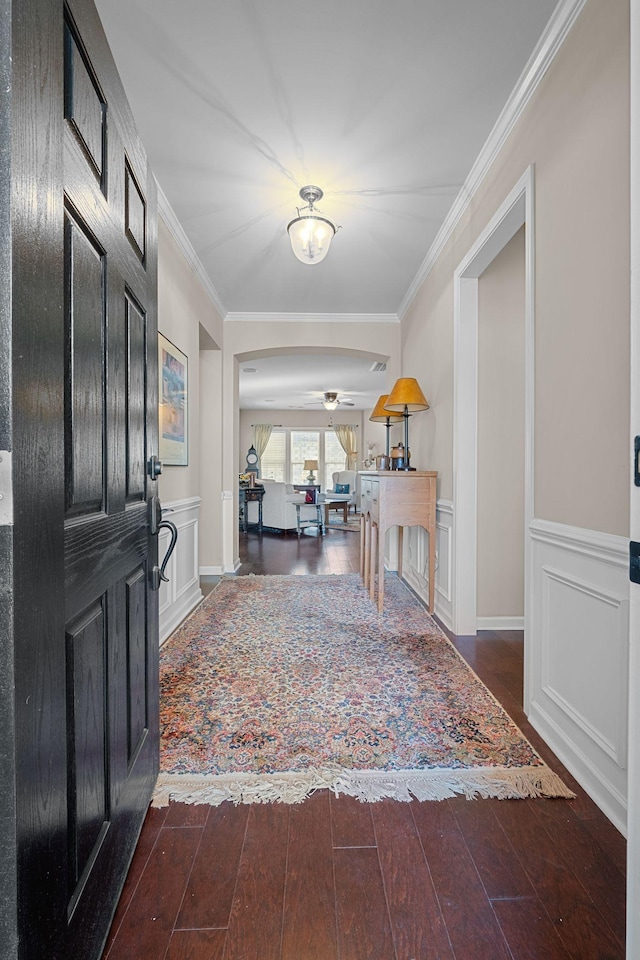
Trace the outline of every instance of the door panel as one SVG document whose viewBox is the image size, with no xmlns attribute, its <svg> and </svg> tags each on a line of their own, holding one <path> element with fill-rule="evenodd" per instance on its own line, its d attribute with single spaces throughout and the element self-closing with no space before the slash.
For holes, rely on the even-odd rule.
<svg viewBox="0 0 640 960">
<path fill-rule="evenodd" d="M 65 462 L 67 516 L 101 512 L 104 502 L 104 441 L 105 409 L 104 400 L 106 356 L 106 337 L 105 266 L 103 253 L 87 234 L 82 225 L 67 214 L 65 226 L 65 266 L 66 272 L 65 293 L 66 339 L 65 440 L 66 453 Z"/>
<path fill-rule="evenodd" d="M 14 0 L 11 151 L 12 169 L 20 172 L 12 188 L 12 421 L 14 425 L 13 674 L 15 729 L 7 732 L 15 759 L 16 845 L 0 849 L 0 869 L 13 876 L 19 909 L 0 914 L 0 956 L 5 960 L 98 960 L 158 772 L 157 593 L 151 590 L 150 570 L 157 564 L 157 537 L 150 535 L 148 502 L 156 493 L 156 482 L 147 476 L 147 459 L 157 451 L 156 189 L 92 0 Z"/>
<path fill-rule="evenodd" d="M 80 39 L 68 17 L 64 27 L 64 55 L 65 117 L 69 122 L 82 147 L 98 181 L 103 183 L 106 137 L 106 103 L 96 77 L 91 68 L 89 57 L 82 48 Z"/>
<path fill-rule="evenodd" d="M 105 597 L 101 597 L 70 626 L 67 632 L 67 698 L 69 895 L 68 914 L 72 914 L 81 896 L 79 882 L 89 870 L 92 862 L 98 855 L 109 821 L 107 771 L 107 749 L 105 692 L 107 675 L 105 659 L 106 618 L 104 612 Z"/>
<path fill-rule="evenodd" d="M 127 357 L 126 424 L 126 497 L 128 502 L 144 500 L 146 485 L 146 424 L 147 416 L 146 399 L 147 395 L 146 376 L 146 319 L 141 309 L 128 294 L 125 299 Z"/>
<path fill-rule="evenodd" d="M 148 271 L 149 215 L 133 170 L 143 182 L 150 177 L 116 80 L 96 38 L 95 21 L 84 0 L 66 8 L 64 190 L 68 215 L 66 313 L 69 319 L 65 436 L 69 455 L 65 463 L 67 490 L 72 492 L 65 524 L 65 608 L 67 621 L 76 626 L 68 653 L 67 676 L 73 675 L 74 722 L 68 730 L 70 853 L 75 855 L 68 898 L 68 944 L 80 943 L 89 928 L 97 928 L 95 895 L 100 889 L 106 905 L 97 911 L 102 939 L 105 933 L 157 772 L 157 665 L 156 654 L 157 596 L 151 591 L 149 573 L 156 560 L 157 545 L 149 533 L 147 499 L 155 491 L 146 473 L 147 443 L 155 440 L 148 422 L 155 392 L 155 279 Z"/>
</svg>

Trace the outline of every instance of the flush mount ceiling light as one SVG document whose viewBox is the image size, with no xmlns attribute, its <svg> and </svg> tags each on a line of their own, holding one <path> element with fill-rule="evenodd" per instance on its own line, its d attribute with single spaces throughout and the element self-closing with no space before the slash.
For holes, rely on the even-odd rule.
<svg viewBox="0 0 640 960">
<path fill-rule="evenodd" d="M 289 223 L 287 227 L 294 255 L 303 263 L 312 265 L 321 262 L 327 255 L 331 242 L 337 230 L 333 223 L 315 210 L 314 204 L 323 197 L 323 191 L 317 186 L 309 185 L 302 188 L 299 192 L 300 197 L 307 202 L 307 207 L 297 208 L 298 216 Z"/>
</svg>

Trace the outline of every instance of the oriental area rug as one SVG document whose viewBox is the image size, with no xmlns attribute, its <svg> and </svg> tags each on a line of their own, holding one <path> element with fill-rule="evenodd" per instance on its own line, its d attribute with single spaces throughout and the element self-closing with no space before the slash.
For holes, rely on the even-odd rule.
<svg viewBox="0 0 640 960">
<path fill-rule="evenodd" d="M 380 616 L 357 575 L 325 576 L 249 576 L 224 578 L 161 650 L 161 771 L 153 803 L 162 807 L 172 799 L 189 803 L 299 802 L 318 789 L 326 788 L 372 802 L 389 796 L 401 800 L 439 800 L 456 795 L 507 798 L 574 796 L 550 770 L 485 686 L 470 669 L 412 592 L 395 576 L 386 576 L 384 613 Z"/>
</svg>

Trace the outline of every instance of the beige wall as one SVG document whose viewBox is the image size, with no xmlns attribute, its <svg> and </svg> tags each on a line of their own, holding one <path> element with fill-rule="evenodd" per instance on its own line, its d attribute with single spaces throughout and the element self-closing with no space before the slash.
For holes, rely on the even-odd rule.
<svg viewBox="0 0 640 960">
<path fill-rule="evenodd" d="M 159 481 L 159 495 L 164 503 L 196 496 L 202 497 L 200 538 L 202 561 L 211 564 L 221 564 L 220 510 L 221 472 L 219 463 L 221 408 L 221 352 L 218 348 L 222 341 L 223 323 L 204 287 L 185 258 L 165 223 L 160 218 L 158 252 L 158 330 L 188 356 L 189 393 L 188 424 L 189 463 L 187 467 L 166 466 Z M 216 450 L 215 463 L 211 464 L 212 448 Z M 201 340 L 209 349 L 200 351 Z"/>
<path fill-rule="evenodd" d="M 522 227 L 481 276 L 478 285 L 478 434 L 477 508 L 477 613 L 479 617 L 522 617 L 524 611 L 524 370 L 525 294 L 525 254 L 524 229 Z"/>
<path fill-rule="evenodd" d="M 453 272 L 529 164 L 535 164 L 535 296 L 536 300 L 535 511 L 536 517 L 625 536 L 628 532 L 629 326 L 629 60 L 628 0 L 590 0 L 485 178 L 403 320 L 403 375 L 417 375 L 433 408 L 412 421 L 411 444 L 421 463 L 440 472 L 439 497 L 453 497 L 452 437 L 453 433 Z"/>
</svg>

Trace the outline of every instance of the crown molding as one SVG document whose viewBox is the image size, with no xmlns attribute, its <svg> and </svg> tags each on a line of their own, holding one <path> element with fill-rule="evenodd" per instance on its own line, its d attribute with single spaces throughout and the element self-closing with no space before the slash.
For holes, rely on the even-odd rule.
<svg viewBox="0 0 640 960">
<path fill-rule="evenodd" d="M 554 12 L 482 149 L 404 297 L 398 310 L 398 316 L 403 319 L 409 307 L 485 177 L 561 47 L 587 0 L 561 0 Z"/>
<path fill-rule="evenodd" d="M 226 309 L 204 267 L 201 262 L 160 185 L 156 180 L 158 196 L 158 212 L 185 258 L 205 289 L 221 318 L 225 318 Z"/>
<path fill-rule="evenodd" d="M 226 322 L 257 322 L 306 323 L 391 323 L 398 324 L 400 320 L 397 314 L 327 313 L 298 313 L 228 312 L 224 318 Z"/>
</svg>

